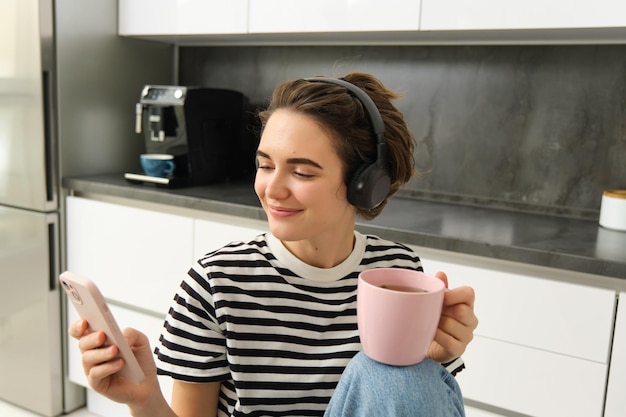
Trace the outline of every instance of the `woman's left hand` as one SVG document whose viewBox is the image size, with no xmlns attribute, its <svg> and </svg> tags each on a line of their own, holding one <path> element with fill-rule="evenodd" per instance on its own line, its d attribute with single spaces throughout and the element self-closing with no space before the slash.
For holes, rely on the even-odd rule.
<svg viewBox="0 0 626 417">
<path fill-rule="evenodd" d="M 474 313 L 474 304 L 475 294 L 473 288 L 465 286 L 447 290 L 444 296 L 443 306 L 439 326 L 432 344 L 431 345 L 427 356 L 432 359 L 440 363 L 445 363 L 453 360 L 461 356 L 465 351 L 467 346 L 473 338 L 473 333 L 478 324 L 478 320 Z M 447 289 L 448 283 L 446 274 L 438 271 L 435 275 L 445 283 Z"/>
</svg>

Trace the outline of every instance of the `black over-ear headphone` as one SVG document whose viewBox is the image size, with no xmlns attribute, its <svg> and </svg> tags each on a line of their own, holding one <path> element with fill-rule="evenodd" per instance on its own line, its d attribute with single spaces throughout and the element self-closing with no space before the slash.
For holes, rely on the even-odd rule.
<svg viewBox="0 0 626 417">
<path fill-rule="evenodd" d="M 355 85 L 342 79 L 319 77 L 304 79 L 311 82 L 322 82 L 342 86 L 360 100 L 369 115 L 377 145 L 377 159 L 372 163 L 363 163 L 354 174 L 348 185 L 347 196 L 349 202 L 356 207 L 367 210 L 373 209 L 382 203 L 389 192 L 391 181 L 388 165 L 387 145 L 384 137 L 385 131 L 384 122 L 376 105 L 367 93 Z"/>
</svg>

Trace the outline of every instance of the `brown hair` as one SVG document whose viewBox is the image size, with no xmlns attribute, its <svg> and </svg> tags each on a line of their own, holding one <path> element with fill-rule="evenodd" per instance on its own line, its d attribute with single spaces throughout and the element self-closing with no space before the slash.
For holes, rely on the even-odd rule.
<svg viewBox="0 0 626 417">
<path fill-rule="evenodd" d="M 353 175 L 363 163 L 373 163 L 376 159 L 376 143 L 369 115 L 360 101 L 344 87 L 333 84 L 308 81 L 301 79 L 282 83 L 275 89 L 267 109 L 258 113 L 263 127 L 276 109 L 286 109 L 304 114 L 312 118 L 330 132 L 337 153 L 344 164 L 344 181 L 348 186 Z M 357 214 L 364 219 L 373 219 L 381 212 L 390 197 L 403 185 L 410 180 L 414 172 L 414 152 L 415 141 L 404 120 L 403 115 L 390 101 L 399 98 L 398 94 L 389 90 L 374 76 L 363 73 L 351 73 L 342 78 L 367 92 L 377 107 L 385 124 L 385 140 L 387 144 L 391 185 L 388 195 L 380 205 L 370 210 L 357 208 Z"/>
</svg>

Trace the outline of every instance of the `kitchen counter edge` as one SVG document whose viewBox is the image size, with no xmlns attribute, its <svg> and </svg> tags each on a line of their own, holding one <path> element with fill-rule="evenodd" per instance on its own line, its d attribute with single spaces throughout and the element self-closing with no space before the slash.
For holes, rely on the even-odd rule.
<svg viewBox="0 0 626 417">
<path fill-rule="evenodd" d="M 608 259 L 589 253 L 582 254 L 558 248 L 536 246 L 532 241 L 541 243 L 540 236 L 530 238 L 528 245 L 517 242 L 500 242 L 496 239 L 474 239 L 470 236 L 458 235 L 416 227 L 408 222 L 406 228 L 396 225 L 400 213 L 425 211 L 423 206 L 434 203 L 417 200 L 391 199 L 383 213 L 391 210 L 391 215 L 381 216 L 373 221 L 357 221 L 357 229 L 362 233 L 374 234 L 383 238 L 416 246 L 525 264 L 590 274 L 608 278 L 610 283 L 602 285 L 624 290 L 626 283 L 626 233 L 615 235 L 624 241 L 624 259 Z M 266 218 L 249 181 L 237 183 L 218 184 L 211 186 L 171 189 L 129 183 L 119 174 L 63 178 L 62 187 L 71 193 L 86 194 L 98 194 L 197 210 L 212 212 L 262 220 Z M 485 209 L 469 209 L 452 204 L 439 204 L 436 208 L 428 207 L 427 213 L 434 212 L 431 219 L 424 219 L 430 223 L 441 222 L 441 216 L 464 217 L 468 210 L 478 211 L 473 215 L 484 216 L 489 214 L 502 217 L 511 224 L 521 218 L 527 221 L 528 214 Z M 579 228 L 586 245 L 597 246 L 599 242 L 589 241 L 595 238 L 589 235 L 596 227 L 587 220 L 550 219 L 550 224 L 557 223 L 556 227 L 565 227 L 576 232 Z M 545 239 L 555 238 L 548 235 Z M 615 281 L 616 285 L 611 285 L 611 281 Z"/>
</svg>

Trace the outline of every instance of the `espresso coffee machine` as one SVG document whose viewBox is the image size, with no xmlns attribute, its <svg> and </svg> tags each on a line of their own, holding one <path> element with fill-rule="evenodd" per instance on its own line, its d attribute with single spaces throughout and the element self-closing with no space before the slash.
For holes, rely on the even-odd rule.
<svg viewBox="0 0 626 417">
<path fill-rule="evenodd" d="M 136 111 L 136 132 L 142 134 L 145 142 L 145 153 L 174 155 L 175 170 L 166 177 L 156 177 L 134 173 L 126 173 L 125 178 L 132 182 L 150 183 L 170 187 L 205 185 L 223 181 L 240 179 L 251 175 L 254 170 L 254 156 L 258 142 L 251 128 L 253 116 L 248 98 L 241 93 L 234 90 L 177 86 L 147 85 L 143 89 Z"/>
</svg>

